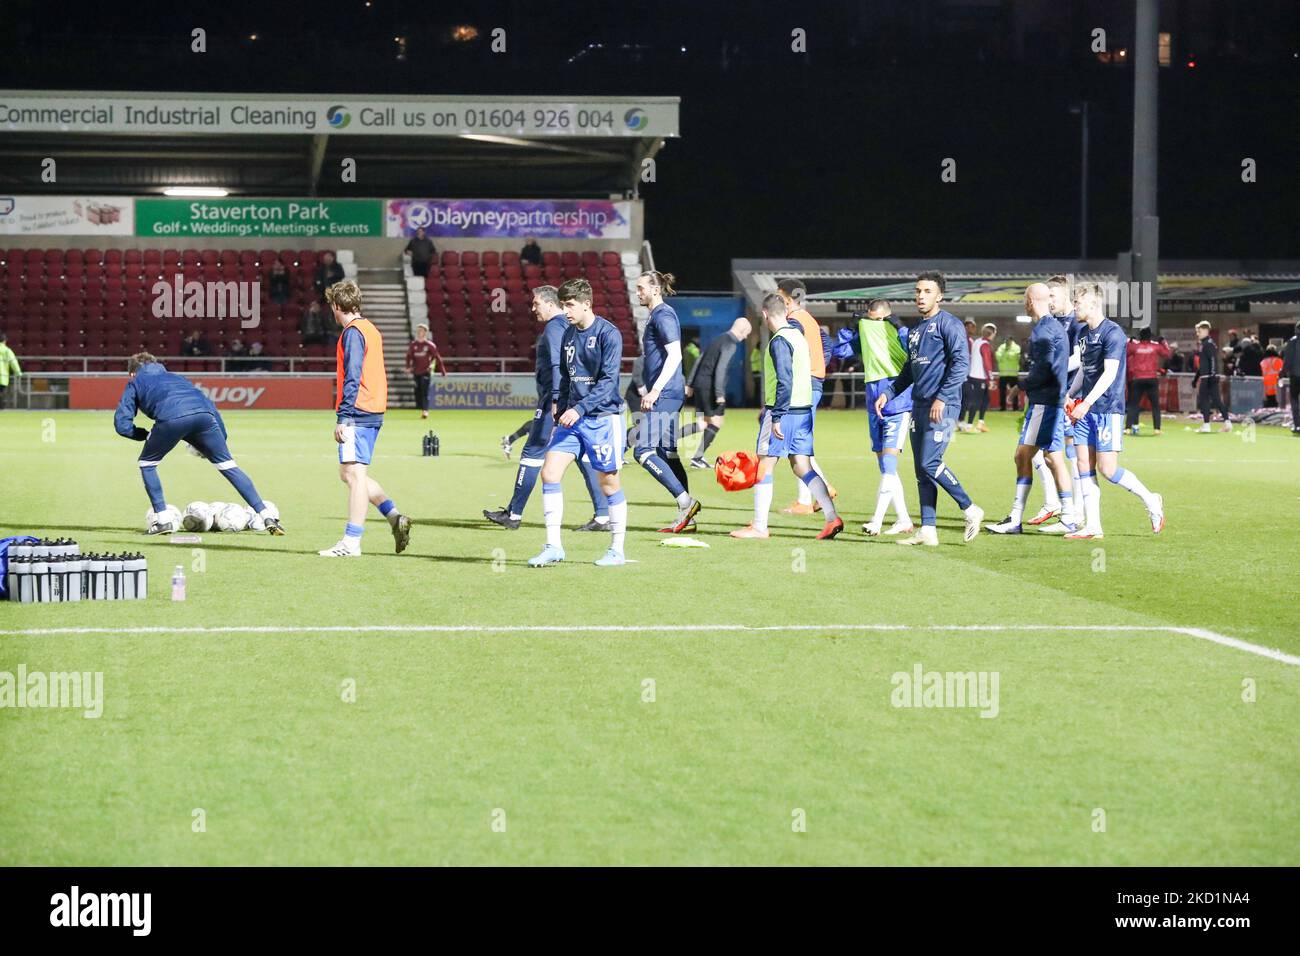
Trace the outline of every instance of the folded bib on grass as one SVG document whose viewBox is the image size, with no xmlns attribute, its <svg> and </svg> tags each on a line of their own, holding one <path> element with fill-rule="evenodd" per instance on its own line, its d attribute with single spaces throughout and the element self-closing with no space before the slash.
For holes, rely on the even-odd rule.
<svg viewBox="0 0 1300 956">
<path fill-rule="evenodd" d="M 758 460 L 755 455 L 742 451 L 723 453 L 715 461 L 715 474 L 718 482 L 725 490 L 732 491 L 744 490 L 752 487 L 757 479 Z"/>
</svg>

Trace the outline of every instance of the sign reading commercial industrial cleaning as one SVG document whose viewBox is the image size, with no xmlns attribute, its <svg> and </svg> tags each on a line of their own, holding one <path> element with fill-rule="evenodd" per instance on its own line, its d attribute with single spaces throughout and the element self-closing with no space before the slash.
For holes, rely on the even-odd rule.
<svg viewBox="0 0 1300 956">
<path fill-rule="evenodd" d="M 141 93 L 101 93 L 0 91 L 0 129 L 12 132 L 82 132 L 152 134 L 185 133 L 379 135 L 434 136 L 494 135 L 520 137 L 678 137 L 678 97 L 577 97 L 573 98 L 462 96 L 364 98 L 345 96 L 226 95 Z"/>
<path fill-rule="evenodd" d="M 630 237 L 631 202 L 598 200 L 416 199 L 395 199 L 386 202 L 386 234 L 390 237 L 411 237 L 422 227 L 431 238 L 519 238 L 531 235 L 540 238 L 578 238 L 625 239 Z"/>
<path fill-rule="evenodd" d="M 380 200 L 324 199 L 178 199 L 142 198 L 135 201 L 136 234 L 140 236 L 161 237 L 177 236 L 302 238 L 307 237 L 382 237 L 382 205 Z"/>
<path fill-rule="evenodd" d="M 13 235 L 132 235 L 134 203 L 130 198 L 83 196 L 0 196 L 0 234 Z"/>
</svg>

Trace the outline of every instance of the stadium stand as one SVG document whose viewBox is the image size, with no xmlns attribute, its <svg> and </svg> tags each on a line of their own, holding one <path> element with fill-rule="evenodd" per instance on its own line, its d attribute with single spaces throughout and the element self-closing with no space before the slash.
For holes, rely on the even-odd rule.
<svg viewBox="0 0 1300 956">
<path fill-rule="evenodd" d="M 183 336 L 197 329 L 212 348 L 213 357 L 176 363 L 176 371 L 214 371 L 220 367 L 219 358 L 234 337 L 261 342 L 272 371 L 286 370 L 288 364 L 273 359 L 331 356 L 327 344 L 304 344 L 299 329 L 301 316 L 314 297 L 313 276 L 321 250 L 216 250 L 57 248 L 0 250 L 0 309 L 12 347 L 26 355 L 49 357 L 30 359 L 26 367 L 33 371 L 66 371 L 82 369 L 84 361 L 120 357 L 144 349 L 166 357 L 180 355 Z M 183 281 L 261 281 L 260 328 L 242 331 L 237 323 L 213 317 L 203 319 L 157 318 L 152 314 L 153 287 L 159 280 L 172 283 L 179 274 Z M 270 300 L 266 272 L 277 258 L 289 273 L 290 297 L 282 306 Z"/>
</svg>

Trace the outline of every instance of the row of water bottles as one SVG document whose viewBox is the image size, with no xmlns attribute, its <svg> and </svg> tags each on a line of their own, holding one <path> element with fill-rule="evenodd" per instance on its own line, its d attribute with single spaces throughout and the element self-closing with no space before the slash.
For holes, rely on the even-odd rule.
<svg viewBox="0 0 1300 956">
<path fill-rule="evenodd" d="M 148 575 L 146 558 L 140 553 L 106 554 L 88 554 L 70 553 L 32 556 L 14 553 L 12 546 L 6 576 L 6 587 L 10 600 L 26 603 L 59 602 L 74 602 L 86 600 L 139 600 L 147 597 Z"/>
</svg>

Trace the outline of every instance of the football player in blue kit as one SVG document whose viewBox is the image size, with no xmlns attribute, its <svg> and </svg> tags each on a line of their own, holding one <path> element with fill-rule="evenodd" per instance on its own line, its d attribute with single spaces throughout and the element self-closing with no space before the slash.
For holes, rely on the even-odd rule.
<svg viewBox="0 0 1300 956">
<path fill-rule="evenodd" d="M 604 556 L 594 562 L 600 567 L 625 565 L 624 543 L 627 521 L 627 503 L 618 478 L 623 456 L 622 399 L 619 393 L 619 374 L 622 358 L 622 335 L 613 324 L 594 314 L 591 284 L 585 279 L 571 279 L 561 286 L 557 293 L 569 325 L 561 344 L 560 384 L 556 401 L 557 419 L 542 464 L 543 509 L 547 540 L 542 552 L 527 561 L 530 566 L 541 567 L 562 562 L 565 558 L 561 540 L 563 505 L 562 475 L 570 464 L 585 454 L 599 476 L 600 486 L 608 501 L 611 544 Z"/>
</svg>

